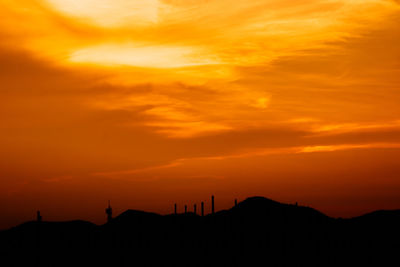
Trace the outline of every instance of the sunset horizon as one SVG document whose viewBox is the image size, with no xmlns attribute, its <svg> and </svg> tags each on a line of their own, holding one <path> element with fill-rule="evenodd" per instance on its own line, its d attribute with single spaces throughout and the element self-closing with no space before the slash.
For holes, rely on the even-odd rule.
<svg viewBox="0 0 400 267">
<path fill-rule="evenodd" d="M 39 209 L 45 221 L 83 220 L 101 224 L 106 222 L 105 208 L 110 200 L 115 216 L 129 209 L 172 215 L 175 202 L 181 209 L 205 202 L 208 210 L 211 194 L 216 198 L 215 210 L 231 209 L 235 199 L 240 201 L 253 196 L 261 196 L 280 202 L 312 207 L 331 217 L 352 218 L 377 210 L 400 210 L 400 1 L 396 0 L 256 0 L 252 1 L 198 0 L 0 0 L 0 203 L 0 231 L 34 219 Z"/>
</svg>

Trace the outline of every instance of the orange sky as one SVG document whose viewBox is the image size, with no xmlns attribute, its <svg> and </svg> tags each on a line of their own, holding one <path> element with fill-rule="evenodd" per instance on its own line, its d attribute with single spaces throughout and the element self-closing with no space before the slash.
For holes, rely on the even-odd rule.
<svg viewBox="0 0 400 267">
<path fill-rule="evenodd" d="M 283 202 L 296 202 L 312 206 L 332 216 L 354 216 L 376 209 L 400 209 L 400 0 L 238 0 L 233 2 L 224 0 L 0 0 L 0 214 L 0 230 L 33 218 L 38 208 L 47 220 L 85 219 L 100 223 L 105 221 L 104 208 L 110 198 L 116 213 L 128 208 L 141 209 L 163 213 L 171 212 L 173 203 L 193 205 L 215 193 L 217 210 L 230 207 L 235 199 L 259 194 Z"/>
</svg>

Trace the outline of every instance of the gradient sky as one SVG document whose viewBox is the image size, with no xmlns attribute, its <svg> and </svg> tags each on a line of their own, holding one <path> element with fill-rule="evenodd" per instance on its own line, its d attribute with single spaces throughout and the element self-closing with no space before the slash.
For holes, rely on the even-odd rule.
<svg viewBox="0 0 400 267">
<path fill-rule="evenodd" d="M 331 216 L 351 217 L 374 210 L 400 208 L 400 1 L 395 0 L 216 0 L 0 0 L 0 229 L 34 218 L 37 209 L 41 210 L 45 220 L 85 219 L 100 223 L 105 221 L 104 208 L 110 198 L 116 214 L 129 208 L 165 213 L 171 213 L 174 201 L 181 207 L 205 200 L 207 206 L 210 194 L 216 194 L 216 209 L 230 208 L 234 198 L 261 195 L 280 201 L 312 206 Z"/>
</svg>

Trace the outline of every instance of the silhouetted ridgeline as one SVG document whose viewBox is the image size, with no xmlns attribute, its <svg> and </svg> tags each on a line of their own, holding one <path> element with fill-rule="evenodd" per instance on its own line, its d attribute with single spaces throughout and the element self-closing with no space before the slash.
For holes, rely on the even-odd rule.
<svg viewBox="0 0 400 267">
<path fill-rule="evenodd" d="M 0 266 L 350 266 L 400 266 L 400 211 L 379 211 L 352 219 L 333 219 L 311 208 L 285 204 L 259 197 L 253 197 L 239 203 L 231 209 L 202 217 L 191 213 L 161 216 L 157 214 L 131 210 L 126 211 L 106 224 L 99 226 L 83 221 L 61 222 L 28 222 L 6 231 L 0 232 L 1 256 Z"/>
</svg>

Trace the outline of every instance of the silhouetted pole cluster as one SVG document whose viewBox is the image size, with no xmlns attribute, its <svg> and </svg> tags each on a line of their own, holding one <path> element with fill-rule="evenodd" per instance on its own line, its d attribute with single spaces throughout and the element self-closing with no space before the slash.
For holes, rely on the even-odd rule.
<svg viewBox="0 0 400 267">
<path fill-rule="evenodd" d="M 215 199 L 214 195 L 211 195 L 211 214 L 215 214 Z M 202 200 L 200 209 L 200 214 L 201 216 L 205 216 L 205 210 L 204 212 L 205 207 L 204 203 Z M 197 214 L 197 204 L 193 204 L 193 212 L 196 216 Z M 174 214 L 177 215 L 178 213 L 177 209 L 177 205 L 178 204 L 174 203 Z M 188 206 L 186 205 L 184 205 L 184 212 L 185 214 L 189 212 L 188 210 Z M 236 198 L 234 201 L 235 208 L 238 204 L 238 200 Z"/>
</svg>

